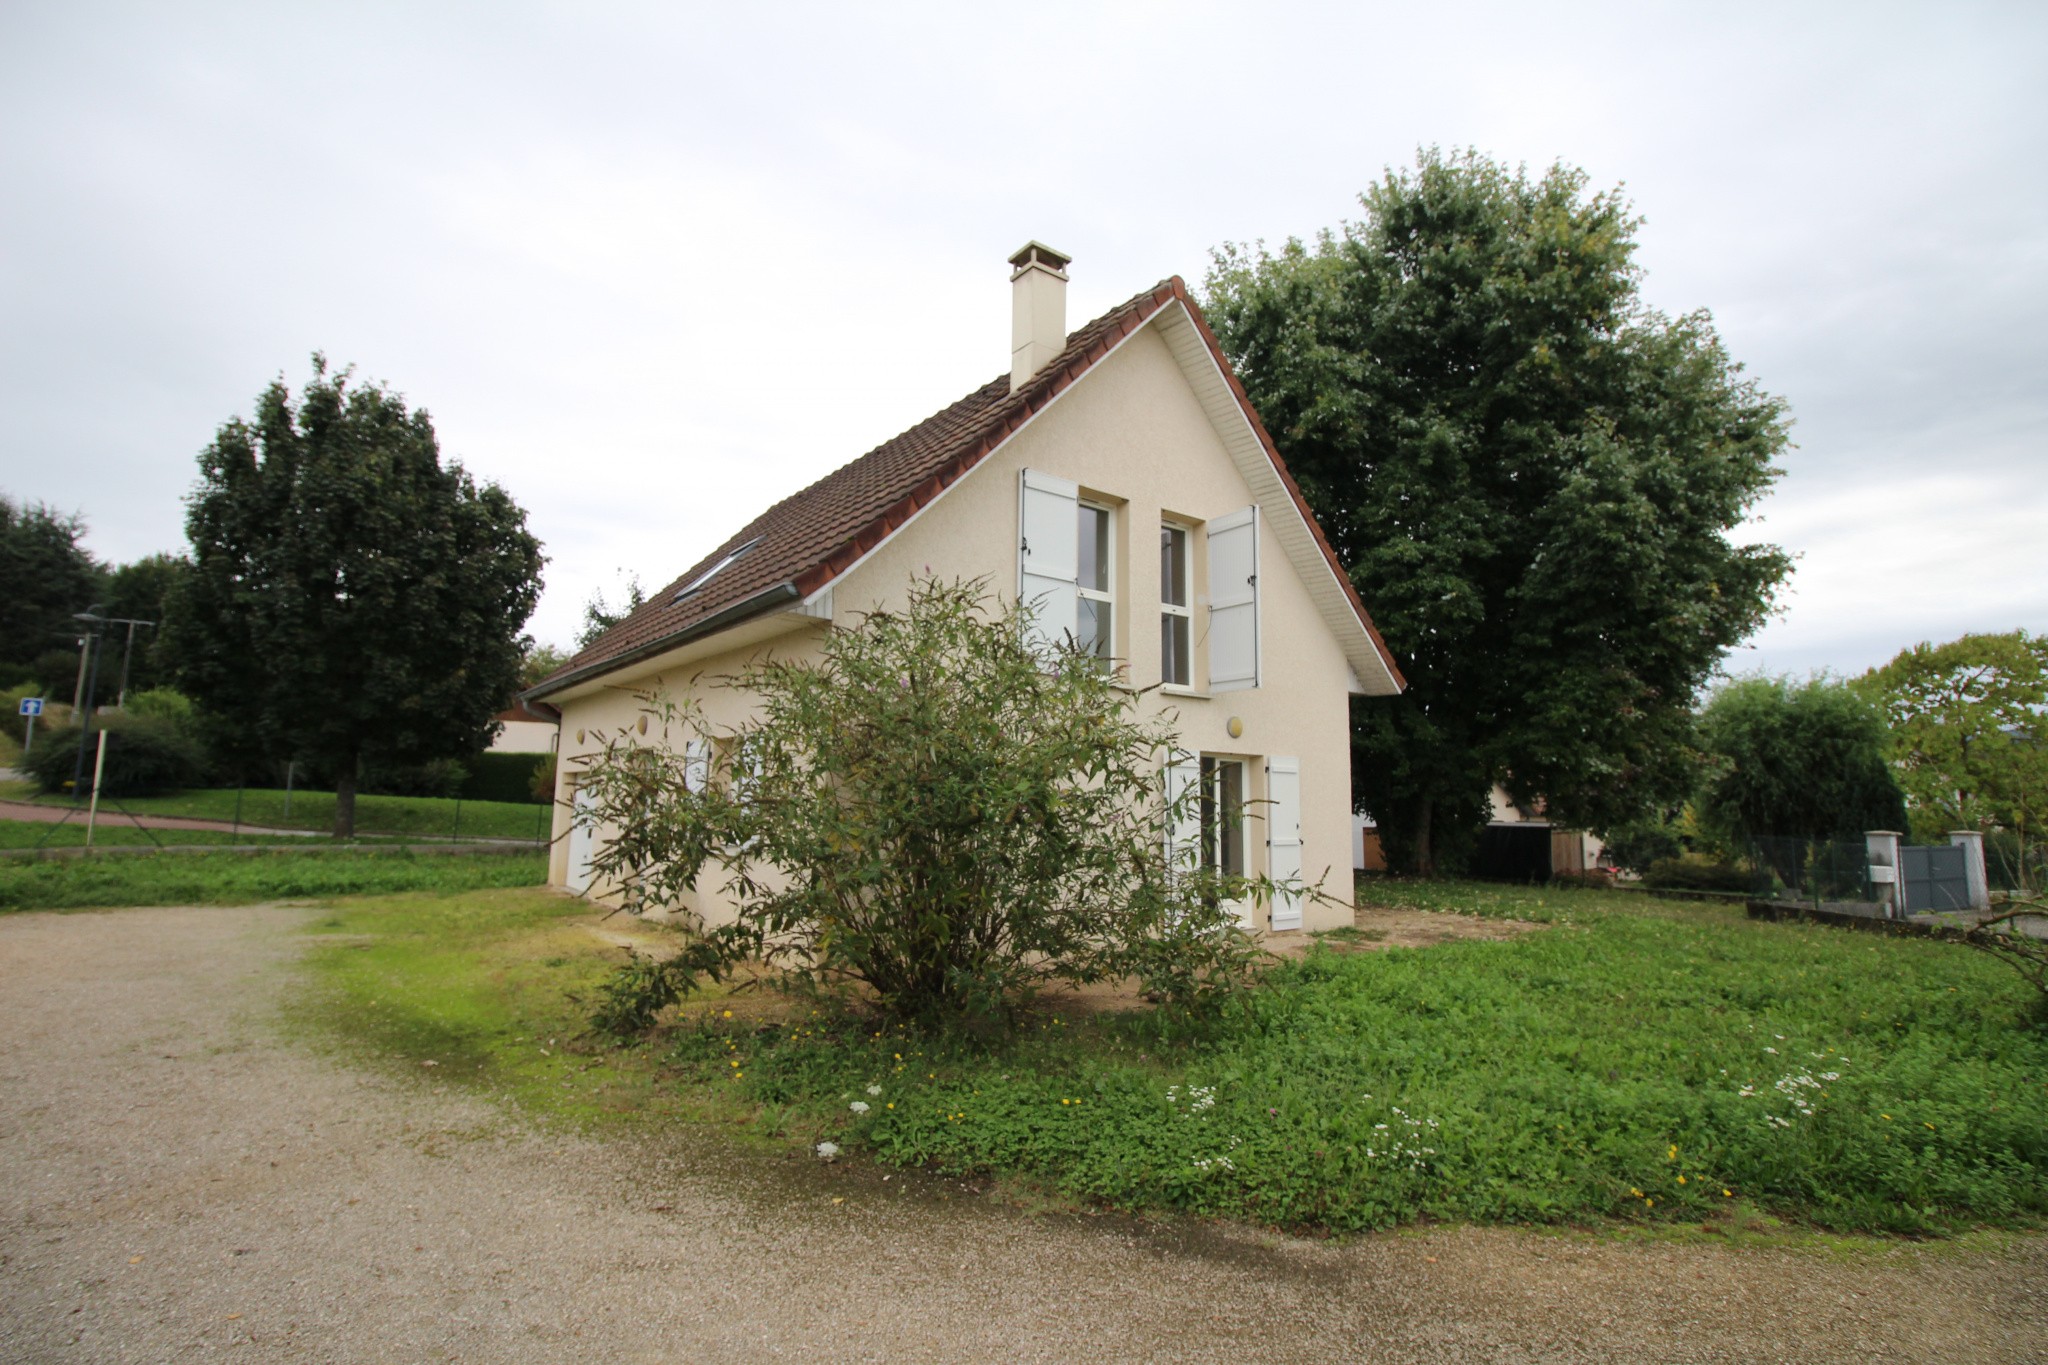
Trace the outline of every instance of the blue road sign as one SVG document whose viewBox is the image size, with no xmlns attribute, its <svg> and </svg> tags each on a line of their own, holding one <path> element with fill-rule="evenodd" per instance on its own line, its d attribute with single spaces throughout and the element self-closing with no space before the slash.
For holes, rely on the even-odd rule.
<svg viewBox="0 0 2048 1365">
<path fill-rule="evenodd" d="M 20 699 L 19 708 L 19 715 L 34 717 L 42 714 L 44 706 L 44 699 L 39 697 L 29 697 Z"/>
</svg>

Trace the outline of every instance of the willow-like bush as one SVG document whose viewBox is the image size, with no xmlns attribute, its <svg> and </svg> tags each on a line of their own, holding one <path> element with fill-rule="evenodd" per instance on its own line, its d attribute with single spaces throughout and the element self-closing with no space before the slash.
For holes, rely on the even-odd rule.
<svg viewBox="0 0 2048 1365">
<path fill-rule="evenodd" d="M 1217 999 L 1242 979 L 1257 954 L 1226 908 L 1232 900 L 1269 898 L 1271 883 L 1222 879 L 1165 836 L 1192 812 L 1167 808 L 1161 774 L 1174 743 L 1173 722 L 1084 653 L 1030 648 L 1024 611 L 993 601 L 983 583 L 915 582 L 903 610 L 872 612 L 828 636 L 815 660 L 762 661 L 705 685 L 743 690 L 759 703 L 751 723 L 714 732 L 691 699 L 643 693 L 648 729 L 622 727 L 583 765 L 584 820 L 599 832 L 593 871 L 631 911 L 689 906 L 693 887 L 722 886 L 738 918 L 715 926 L 685 913 L 692 940 L 663 991 L 683 990 L 743 959 L 766 961 L 788 985 L 816 988 L 857 982 L 888 1014 L 925 1020 L 1002 1019 L 1041 984 L 1138 977 L 1153 994 L 1186 1004 Z"/>
</svg>

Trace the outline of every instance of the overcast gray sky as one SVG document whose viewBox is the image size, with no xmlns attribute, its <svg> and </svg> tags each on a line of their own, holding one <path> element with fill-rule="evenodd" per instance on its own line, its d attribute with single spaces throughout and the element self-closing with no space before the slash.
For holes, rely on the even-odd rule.
<svg viewBox="0 0 2048 1365">
<path fill-rule="evenodd" d="M 1626 189 L 1640 213 L 1647 296 L 1668 311 L 1710 308 L 1734 356 L 1793 409 L 1797 446 L 1752 535 L 1801 556 L 1784 612 L 1729 667 L 1857 672 L 1917 640 L 2048 623 L 2048 14 L 2043 5 L 1166 5 L 40 5 L 3 0 L 0 15 L 0 490 L 86 513 L 94 552 L 117 562 L 179 545 L 196 452 L 274 376 L 299 386 L 316 348 L 431 410 L 446 452 L 517 497 L 552 557 L 535 634 L 567 644 L 586 598 L 631 570 L 656 587 L 764 507 L 1007 368 L 1007 253 L 1034 236 L 1073 254 L 1072 324 L 1174 272 L 1198 285 L 1216 243 L 1304 235 L 1357 214 L 1356 192 L 1425 143 L 1466 146 L 1538 168 L 1561 158 Z"/>
</svg>

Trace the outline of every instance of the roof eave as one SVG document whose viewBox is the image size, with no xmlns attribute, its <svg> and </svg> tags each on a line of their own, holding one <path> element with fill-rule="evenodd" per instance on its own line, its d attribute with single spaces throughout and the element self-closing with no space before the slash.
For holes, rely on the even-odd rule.
<svg viewBox="0 0 2048 1365">
<path fill-rule="evenodd" d="M 647 642 L 621 654 L 596 661 L 579 669 L 552 677 L 519 694 L 522 701 L 533 703 L 587 681 L 719 632 L 752 618 L 770 613 L 778 608 L 801 600 L 803 595 L 795 582 L 784 582 L 767 588 L 683 629 Z"/>
</svg>

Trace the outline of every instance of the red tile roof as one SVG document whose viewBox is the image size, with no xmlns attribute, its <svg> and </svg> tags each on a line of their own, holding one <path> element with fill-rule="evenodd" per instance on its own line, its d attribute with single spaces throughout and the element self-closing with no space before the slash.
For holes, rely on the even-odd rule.
<svg viewBox="0 0 2048 1365">
<path fill-rule="evenodd" d="M 1007 373 L 765 511 L 525 694 L 539 697 L 813 593 L 829 584 L 990 453 L 1128 336 L 1174 299 L 1186 306 L 1375 644 L 1397 681 L 1400 676 L 1370 620 L 1182 280 L 1177 275 L 1132 298 L 1071 334 L 1061 353 L 1013 394 Z M 676 600 L 685 588 L 743 546 L 745 551 L 687 598 Z"/>
</svg>

